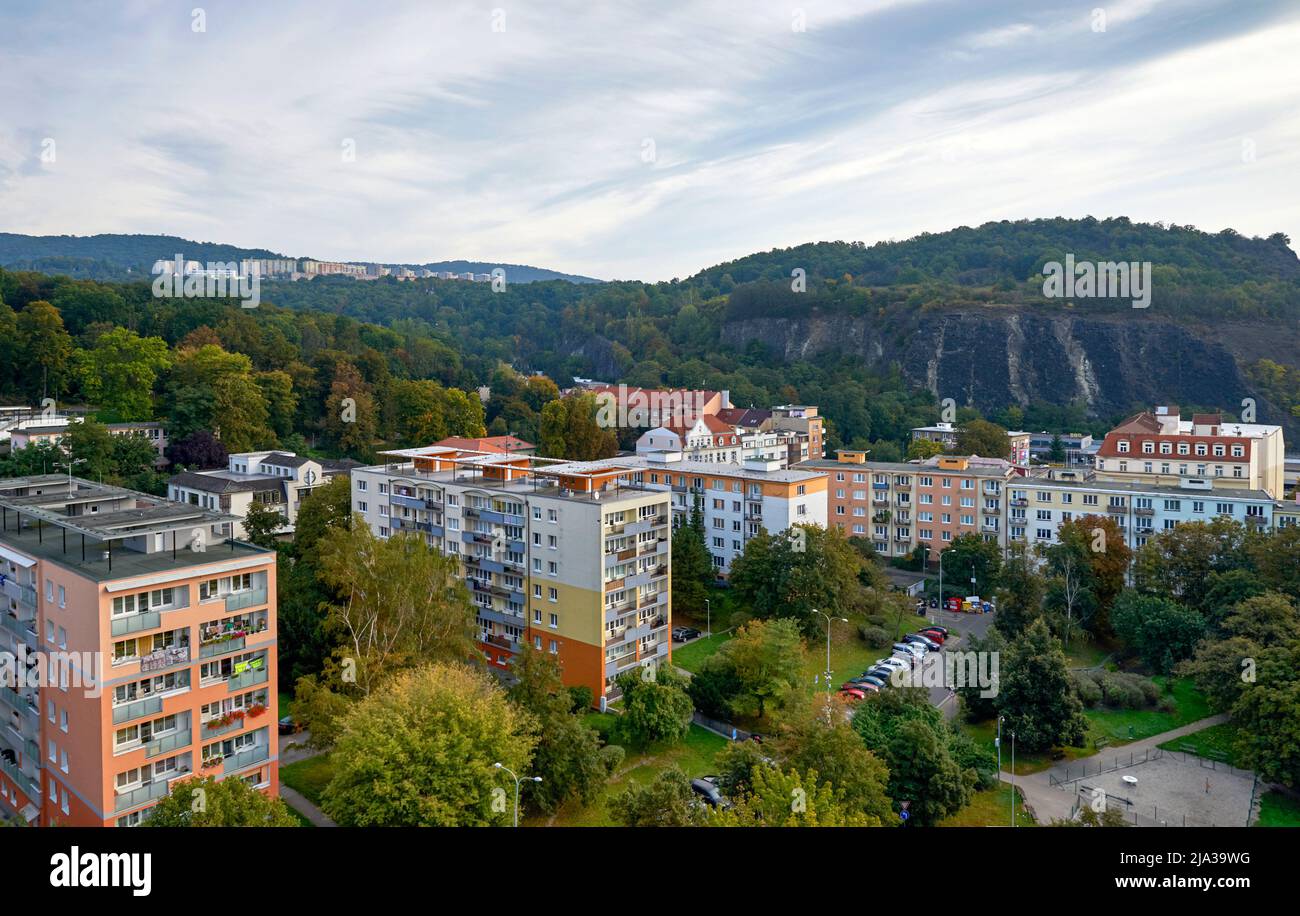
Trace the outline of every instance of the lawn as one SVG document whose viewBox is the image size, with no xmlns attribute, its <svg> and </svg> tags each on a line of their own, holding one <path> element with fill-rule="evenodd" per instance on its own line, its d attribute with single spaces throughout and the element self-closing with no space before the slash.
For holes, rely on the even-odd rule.
<svg viewBox="0 0 1300 916">
<path fill-rule="evenodd" d="M 554 817 L 535 817 L 526 819 L 525 826 L 615 826 L 607 810 L 608 801 L 631 783 L 646 784 L 671 765 L 676 764 L 691 778 L 712 774 L 714 756 L 728 743 L 727 739 L 692 724 L 686 738 L 677 745 L 653 744 L 643 749 L 627 748 L 627 756 L 617 772 L 606 783 L 590 805 L 582 805 L 572 801 L 562 807 Z"/>
<path fill-rule="evenodd" d="M 1091 756 L 1095 752 L 1095 748 L 1089 747 L 1068 747 L 1063 749 L 1065 756 L 1060 760 L 1053 760 L 1049 751 L 1030 753 L 1016 747 L 1014 774 L 1026 775 L 1042 771 L 1054 765 L 1083 757 Z M 969 734 L 978 743 L 994 748 L 997 731 L 996 719 L 978 723 L 961 722 L 961 728 Z M 1004 733 L 1002 751 L 1002 766 L 1005 771 L 1011 772 L 1011 740 L 1008 734 Z"/>
<path fill-rule="evenodd" d="M 1101 737 L 1108 738 L 1112 746 L 1150 737 L 1212 715 L 1206 699 L 1195 687 L 1190 678 L 1183 678 L 1171 681 L 1162 675 L 1152 679 L 1171 693 L 1177 705 L 1175 712 L 1164 712 L 1157 709 L 1135 710 L 1100 708 L 1085 710 L 1091 726 L 1089 739 L 1094 742 Z"/>
<path fill-rule="evenodd" d="M 1158 747 L 1173 751 L 1186 751 L 1199 756 L 1222 761 L 1234 766 L 1241 766 L 1237 761 L 1234 746 L 1238 730 L 1236 725 L 1230 722 L 1212 726 L 1182 737 L 1161 743 Z"/>
<path fill-rule="evenodd" d="M 1260 800 L 1260 813 L 1255 826 L 1268 827 L 1300 827 L 1300 800 L 1274 791 L 1263 795 Z"/>
<path fill-rule="evenodd" d="M 712 637 L 702 638 L 680 647 L 674 647 L 672 654 L 672 661 L 675 666 L 695 674 L 706 659 L 716 653 L 723 644 L 732 638 L 732 634 L 728 632 L 715 632 Z"/>
<path fill-rule="evenodd" d="M 328 753 L 280 766 L 280 779 L 286 785 L 300 793 L 315 805 L 320 806 L 322 793 L 333 777 L 331 757 Z"/>
<path fill-rule="evenodd" d="M 1110 653 L 1106 647 L 1095 643 L 1086 638 L 1086 634 L 1072 636 L 1070 648 L 1065 652 L 1068 668 L 1091 668 L 1100 666 Z"/>
<path fill-rule="evenodd" d="M 1030 827 L 1037 826 L 1036 822 L 1023 808 L 1023 796 L 1010 785 L 1003 783 L 992 789 L 979 791 L 974 794 L 970 803 L 959 811 L 938 823 L 942 827 L 974 827 L 1009 826 L 1011 819 L 1012 792 L 1016 792 L 1016 826 Z"/>
<path fill-rule="evenodd" d="M 858 623 L 845 624 L 836 622 L 832 630 L 831 657 L 832 687 L 836 689 L 844 682 L 865 672 L 877 659 L 888 656 L 892 653 L 891 645 L 869 646 L 858 636 Z M 807 652 L 805 657 L 803 682 L 805 689 L 811 692 L 824 692 L 826 688 L 823 677 L 826 666 L 825 630 L 819 635 L 807 639 Z"/>
</svg>

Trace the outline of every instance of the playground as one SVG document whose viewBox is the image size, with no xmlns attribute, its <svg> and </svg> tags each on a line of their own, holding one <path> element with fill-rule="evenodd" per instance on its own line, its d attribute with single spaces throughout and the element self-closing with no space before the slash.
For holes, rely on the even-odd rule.
<svg viewBox="0 0 1300 916">
<path fill-rule="evenodd" d="M 1077 805 L 1092 805 L 1098 791 L 1106 792 L 1106 807 L 1122 810 L 1128 823 L 1143 826 L 1247 826 L 1253 818 L 1252 808 L 1256 803 L 1257 785 L 1253 773 L 1188 753 L 1154 749 L 1127 762 L 1127 757 L 1117 761 L 1117 766 L 1082 776 L 1067 785 L 1075 789 Z"/>
</svg>

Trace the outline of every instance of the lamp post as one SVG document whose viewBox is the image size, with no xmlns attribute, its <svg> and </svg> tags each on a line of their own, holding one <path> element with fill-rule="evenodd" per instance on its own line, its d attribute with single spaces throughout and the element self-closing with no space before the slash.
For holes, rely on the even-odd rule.
<svg viewBox="0 0 1300 916">
<path fill-rule="evenodd" d="M 841 622 L 848 622 L 845 618 L 839 617 L 833 617 L 827 613 L 814 608 L 813 611 L 826 618 L 827 623 L 826 630 L 827 639 L 826 650 L 826 668 L 825 673 L 827 694 L 829 694 L 831 689 L 831 660 L 830 656 L 831 646 L 831 624 L 833 620 L 837 620 Z"/>
<path fill-rule="evenodd" d="M 946 610 L 946 603 L 943 590 L 943 558 L 944 552 L 940 548 L 939 555 L 939 610 L 942 611 Z"/>
<path fill-rule="evenodd" d="M 518 827 L 518 812 L 520 785 L 521 781 L 529 781 L 537 783 L 542 783 L 542 777 L 518 777 L 511 768 L 505 767 L 501 762 L 495 762 L 494 767 L 505 771 L 514 779 L 515 785 L 514 815 L 513 822 L 513 827 Z"/>
<path fill-rule="evenodd" d="M 70 496 L 73 492 L 72 474 L 74 466 L 81 463 L 83 463 L 87 460 L 83 458 L 73 458 L 69 457 L 68 461 L 63 463 L 56 463 L 54 467 L 66 467 L 68 471 L 68 490 Z"/>
<path fill-rule="evenodd" d="M 1000 779 L 1001 765 L 1001 761 L 1002 757 L 1001 752 L 1001 730 L 1004 717 L 999 714 L 997 721 L 997 737 L 995 743 L 997 747 L 997 766 Z"/>
<path fill-rule="evenodd" d="M 706 636 L 711 637 L 711 600 L 707 598 L 705 599 L 706 605 Z"/>
<path fill-rule="evenodd" d="M 1016 826 L 1015 819 L 1015 808 L 1016 788 L 1013 782 L 1011 788 L 1011 827 Z M 1012 745 L 1011 762 L 1011 771 L 1014 776 L 1015 733 L 1013 729 L 1011 732 Z"/>
</svg>

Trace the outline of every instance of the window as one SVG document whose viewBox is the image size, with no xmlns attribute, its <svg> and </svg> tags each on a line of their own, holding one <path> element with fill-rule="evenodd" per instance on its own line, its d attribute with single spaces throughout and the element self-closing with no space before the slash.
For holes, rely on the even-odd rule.
<svg viewBox="0 0 1300 916">
<path fill-rule="evenodd" d="M 552 602 L 558 601 L 558 590 L 552 587 L 548 589 L 548 600 Z"/>
<path fill-rule="evenodd" d="M 61 609 L 66 607 L 66 592 L 64 586 L 60 585 L 58 588 L 58 605 Z"/>
</svg>

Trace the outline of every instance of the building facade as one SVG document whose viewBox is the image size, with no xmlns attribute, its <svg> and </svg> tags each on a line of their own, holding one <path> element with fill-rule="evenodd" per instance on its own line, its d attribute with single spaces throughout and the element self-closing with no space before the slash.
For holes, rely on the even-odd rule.
<svg viewBox="0 0 1300 916">
<path fill-rule="evenodd" d="M 0 711 L 7 719 L 0 731 L 0 810 L 7 818 L 40 825 L 133 826 L 142 822 L 175 781 L 195 776 L 244 779 L 273 797 L 278 793 L 278 757 L 276 673 L 276 554 L 221 537 L 229 516 L 113 487 L 60 475 L 0 480 L 0 649 L 30 665 L 27 678 L 0 685 Z"/>
</svg>

